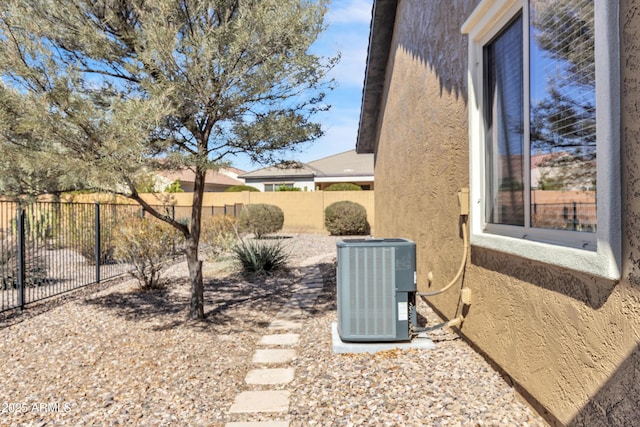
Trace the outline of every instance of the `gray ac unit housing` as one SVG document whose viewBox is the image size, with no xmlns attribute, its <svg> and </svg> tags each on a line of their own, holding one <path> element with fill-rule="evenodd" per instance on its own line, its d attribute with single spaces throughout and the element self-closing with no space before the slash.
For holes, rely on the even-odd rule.
<svg viewBox="0 0 640 427">
<path fill-rule="evenodd" d="M 416 262 L 415 242 L 398 238 L 388 239 L 345 239 L 337 243 L 337 282 L 338 334 L 343 341 L 360 342 L 411 341 L 411 326 L 415 324 Z"/>
</svg>

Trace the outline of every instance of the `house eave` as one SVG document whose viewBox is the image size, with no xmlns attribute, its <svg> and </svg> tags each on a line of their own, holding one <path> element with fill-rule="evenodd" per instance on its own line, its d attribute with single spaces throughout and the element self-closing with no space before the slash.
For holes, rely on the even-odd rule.
<svg viewBox="0 0 640 427">
<path fill-rule="evenodd" d="M 367 182 L 371 181 L 372 182 L 374 181 L 374 177 L 370 175 L 343 175 L 339 176 L 330 176 L 316 177 L 315 182 L 323 183 L 326 182 L 335 182 L 354 181 Z"/>
<path fill-rule="evenodd" d="M 391 44 L 398 0 L 374 0 L 370 30 L 369 44 L 365 74 L 360 118 L 356 146 L 356 151 L 360 154 L 375 152 L 376 132 L 385 80 L 386 70 Z"/>
<path fill-rule="evenodd" d="M 242 177 L 245 181 L 250 180 L 252 181 L 257 180 L 279 180 L 286 179 L 290 180 L 307 179 L 313 179 L 315 175 L 314 174 L 302 175 L 288 175 L 285 174 L 281 175 L 274 175 L 252 176 L 248 176 Z"/>
</svg>

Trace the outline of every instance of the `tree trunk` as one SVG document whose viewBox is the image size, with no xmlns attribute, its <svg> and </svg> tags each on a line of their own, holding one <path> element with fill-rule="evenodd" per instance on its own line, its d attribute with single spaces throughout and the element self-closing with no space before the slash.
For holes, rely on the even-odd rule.
<svg viewBox="0 0 640 427">
<path fill-rule="evenodd" d="M 190 302 L 189 319 L 195 320 L 204 319 L 204 289 L 202 273 L 202 262 L 198 258 L 198 244 L 193 242 L 193 238 L 189 238 L 187 241 L 186 255 L 190 280 L 191 297 Z"/>
<path fill-rule="evenodd" d="M 202 273 L 202 262 L 198 258 L 198 248 L 200 236 L 202 212 L 204 187 L 204 183 L 206 174 L 206 169 L 199 165 L 195 169 L 194 186 L 191 217 L 191 228 L 187 242 L 186 254 L 191 286 L 191 299 L 190 304 L 189 319 L 195 320 L 204 319 L 204 289 Z"/>
</svg>

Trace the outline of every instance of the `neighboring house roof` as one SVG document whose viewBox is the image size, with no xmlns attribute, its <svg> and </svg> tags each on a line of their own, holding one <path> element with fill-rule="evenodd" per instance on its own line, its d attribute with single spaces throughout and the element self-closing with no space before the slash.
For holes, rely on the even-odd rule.
<svg viewBox="0 0 640 427">
<path fill-rule="evenodd" d="M 373 178 L 374 172 L 374 167 L 373 154 L 357 154 L 355 150 L 349 150 L 349 151 L 333 155 L 307 163 L 301 163 L 297 162 L 292 165 L 282 166 L 271 166 L 238 176 L 241 178 L 253 180 L 258 179 L 314 178 L 331 177 L 369 177 Z"/>
<path fill-rule="evenodd" d="M 386 70 L 391 44 L 398 0 L 374 0 L 373 5 L 367 61 L 365 75 L 360 120 L 356 145 L 357 153 L 373 153 L 375 146 L 375 135 L 385 79 Z"/>
<path fill-rule="evenodd" d="M 238 176 L 243 174 L 247 172 L 245 171 L 232 166 L 228 167 L 222 168 L 218 171 L 223 174 L 224 174 L 233 178 L 237 178 Z"/>
<path fill-rule="evenodd" d="M 358 154 L 354 149 L 346 152 L 341 153 L 330 156 L 308 163 L 309 166 L 321 172 L 319 176 L 329 177 L 344 176 L 373 176 L 374 172 L 374 160 L 372 154 Z"/>
<path fill-rule="evenodd" d="M 242 185 L 245 183 L 228 175 L 222 171 L 208 171 L 205 178 L 205 184 L 234 186 L 232 185 Z M 176 171 L 160 171 L 156 173 L 173 182 L 179 179 L 181 183 L 194 183 L 195 173 L 189 168 Z M 236 169 L 239 172 L 243 173 L 243 171 Z"/>
<path fill-rule="evenodd" d="M 297 162 L 294 164 L 289 164 L 285 166 L 270 166 L 238 176 L 241 178 L 245 179 L 267 179 L 290 178 L 294 177 L 301 178 L 313 177 L 319 172 L 306 164 Z"/>
</svg>

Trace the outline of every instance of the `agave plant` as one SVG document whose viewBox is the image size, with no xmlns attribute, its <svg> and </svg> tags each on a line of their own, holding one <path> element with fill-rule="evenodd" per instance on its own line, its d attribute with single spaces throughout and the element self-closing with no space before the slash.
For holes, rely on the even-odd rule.
<svg viewBox="0 0 640 427">
<path fill-rule="evenodd" d="M 251 274 L 261 274 L 286 268 L 290 256 L 281 242 L 281 241 L 248 240 L 240 239 L 237 244 L 233 247 L 233 251 L 240 263 L 244 272 Z"/>
</svg>

